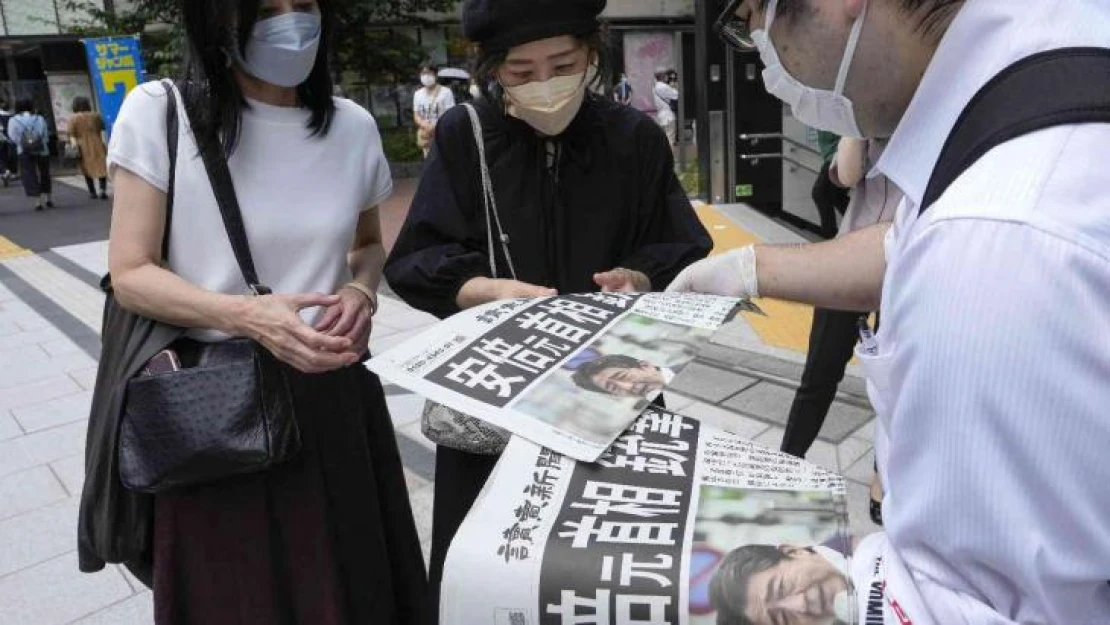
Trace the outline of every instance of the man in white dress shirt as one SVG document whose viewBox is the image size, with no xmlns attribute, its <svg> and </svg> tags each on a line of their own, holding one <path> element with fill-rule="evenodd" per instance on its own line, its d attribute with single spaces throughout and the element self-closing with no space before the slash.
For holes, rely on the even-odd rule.
<svg viewBox="0 0 1110 625">
<path fill-rule="evenodd" d="M 757 44 L 768 66 L 767 85 L 811 124 L 844 134 L 891 139 L 875 173 L 887 176 L 906 195 L 893 226 L 875 226 L 833 242 L 795 248 L 756 246 L 701 262 L 680 275 L 672 289 L 778 297 L 834 308 L 883 311 L 883 329 L 859 351 L 868 372 L 870 394 L 877 413 L 876 454 L 887 493 L 883 509 L 886 532 L 867 538 L 857 551 L 853 573 L 865 623 L 931 625 L 1110 624 L 1110 285 L 1110 124 L 1094 123 L 1055 127 L 1022 136 L 996 147 L 967 169 L 929 209 L 921 214 L 926 189 L 948 136 L 974 95 L 1007 67 L 1039 52 L 1074 47 L 1110 48 L 1110 1 L 1093 0 L 737 0 L 723 33 L 732 41 Z"/>
</svg>

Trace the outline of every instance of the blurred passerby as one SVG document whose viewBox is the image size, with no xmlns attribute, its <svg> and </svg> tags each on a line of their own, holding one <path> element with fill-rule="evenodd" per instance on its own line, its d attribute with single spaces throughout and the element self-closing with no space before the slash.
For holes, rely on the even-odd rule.
<svg viewBox="0 0 1110 625">
<path fill-rule="evenodd" d="M 675 145 L 677 133 L 675 108 L 680 95 L 678 90 L 669 83 L 670 71 L 660 68 L 655 74 L 656 82 L 653 89 L 654 102 L 656 110 L 656 121 L 663 130 L 671 147 Z"/>
<path fill-rule="evenodd" d="M 845 214 L 850 201 L 849 187 L 843 185 L 843 183 L 830 173 L 836 160 L 841 137 L 827 131 L 817 130 L 818 142 L 823 164 L 812 188 L 811 195 L 817 209 L 820 220 L 820 235 L 827 239 L 833 239 L 837 233 L 837 216 Z"/>
<path fill-rule="evenodd" d="M 18 152 L 22 181 L 26 195 L 35 202 L 34 210 L 39 211 L 54 207 L 51 194 L 52 190 L 49 138 L 49 130 L 46 120 L 40 115 L 36 113 L 33 101 L 29 98 L 23 98 L 17 101 L 16 114 L 9 122 L 7 132 L 9 138 L 15 145 Z"/>
<path fill-rule="evenodd" d="M 7 134 L 8 125 L 14 114 L 10 109 L 9 101 L 5 99 L 0 99 L 0 179 L 4 187 L 8 187 L 17 170 L 17 150 Z"/>
<path fill-rule="evenodd" d="M 475 78 L 489 90 L 476 104 L 492 185 L 499 209 L 492 220 L 484 205 L 477 145 L 469 109 L 458 107 L 442 118 L 424 173 L 404 227 L 385 267 L 392 289 L 414 307 L 443 317 L 493 301 L 565 293 L 651 291 L 664 285 L 684 267 L 708 254 L 712 244 L 674 173 L 674 160 L 664 135 L 647 115 L 591 91 L 609 81 L 610 47 L 600 31 L 598 19 L 606 0 L 565 0 L 537 4 L 534 0 L 467 0 L 462 13 L 465 35 L 480 46 Z M 498 459 L 439 444 L 436 456 L 436 479 L 430 576 L 434 598 L 437 594 L 447 549 Z"/>
<path fill-rule="evenodd" d="M 417 143 L 427 159 L 431 143 L 434 139 L 438 121 L 447 111 L 456 105 L 455 97 L 451 90 L 439 84 L 437 77 L 437 68 L 431 65 L 427 65 L 421 68 L 420 81 L 422 86 L 414 94 L 413 110 L 415 122 L 417 126 Z"/>
<path fill-rule="evenodd" d="M 108 157 L 116 191 L 109 254 L 113 290 L 120 304 L 136 313 L 186 330 L 185 338 L 173 344 L 184 365 L 209 346 L 237 337 L 250 338 L 281 362 L 302 444 L 297 457 L 263 471 L 157 493 L 150 504 L 149 531 L 117 536 L 142 564 L 152 557 L 155 622 L 159 625 L 215 623 L 420 625 L 426 614 L 426 575 L 393 428 L 380 380 L 360 363 L 366 356 L 384 257 L 378 208 L 393 186 L 375 120 L 361 106 L 334 96 L 328 63 L 333 31 L 331 3 L 276 0 L 183 0 L 179 2 L 188 49 L 186 75 L 174 90 L 180 116 L 175 169 L 167 145 L 167 95 L 162 84 L 141 85 L 128 96 L 114 128 Z M 250 296 L 212 189 L 228 189 L 204 162 L 225 157 L 258 275 L 273 292 Z M 82 570 L 103 568 L 103 554 L 90 552 L 88 535 L 82 534 Z M 82 533 L 90 521 L 85 502 L 95 507 L 98 493 L 87 480 L 82 509 Z M 163 258 L 163 232 L 168 228 L 168 256 Z"/>
<path fill-rule="evenodd" d="M 858 342 L 861 316 L 865 319 L 870 311 L 845 311 L 818 307 L 814 311 L 806 362 L 799 387 L 793 400 L 781 447 L 784 452 L 804 458 L 820 432 Z M 840 237 L 877 224 L 891 221 L 903 196 L 900 190 L 883 175 L 865 176 L 878 162 L 886 145 L 886 140 L 877 139 L 868 141 L 843 137 L 834 153 L 827 176 L 837 188 L 851 188 L 851 198 L 839 230 Z M 882 492 L 876 475 L 871 488 L 871 515 L 874 522 L 881 525 L 881 506 Z"/>
<path fill-rule="evenodd" d="M 614 90 L 614 98 L 617 103 L 627 106 L 631 105 L 633 96 L 633 89 L 626 73 L 622 73 L 619 81 Z"/>
<path fill-rule="evenodd" d="M 80 172 L 84 176 L 91 199 L 108 199 L 107 190 L 107 179 L 106 148 L 103 137 L 105 127 L 102 117 L 93 111 L 90 101 L 84 97 L 76 97 L 73 102 L 72 109 L 74 114 L 69 121 L 69 141 L 78 151 Z M 99 196 L 97 192 L 96 182 L 99 182 Z"/>
</svg>

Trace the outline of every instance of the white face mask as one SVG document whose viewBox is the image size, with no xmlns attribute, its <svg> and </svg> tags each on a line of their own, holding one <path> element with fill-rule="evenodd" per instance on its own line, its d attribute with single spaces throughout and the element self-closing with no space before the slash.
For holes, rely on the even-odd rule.
<svg viewBox="0 0 1110 625">
<path fill-rule="evenodd" d="M 795 117 L 806 125 L 831 132 L 843 137 L 864 138 L 856 118 L 853 103 L 844 94 L 845 85 L 858 45 L 867 12 L 867 4 L 852 28 L 833 91 L 813 88 L 805 85 L 792 76 L 783 66 L 770 36 L 778 0 L 769 0 L 764 28 L 753 32 L 752 37 L 766 66 L 763 76 L 768 91 L 791 106 Z"/>
<path fill-rule="evenodd" d="M 481 97 L 481 91 L 478 85 L 474 84 L 469 86 L 469 92 L 473 99 L 477 99 Z"/>
<path fill-rule="evenodd" d="M 429 88 L 435 85 L 437 81 L 435 76 L 430 74 L 422 74 L 420 78 L 422 85 Z"/>
<path fill-rule="evenodd" d="M 312 13 L 288 13 L 259 21 L 255 24 L 244 58 L 239 54 L 239 45 L 233 46 L 233 56 L 247 73 L 268 83 L 283 87 L 295 87 L 303 83 L 309 76 L 315 64 L 322 29 L 320 16 Z"/>
<path fill-rule="evenodd" d="M 515 87 L 506 87 L 505 92 L 509 101 L 508 114 L 526 122 L 543 135 L 556 136 L 563 133 L 577 115 L 585 98 L 586 86 L 596 78 L 597 68 L 591 65 L 586 71 L 568 76 L 556 76 L 544 82 L 535 82 Z"/>
</svg>

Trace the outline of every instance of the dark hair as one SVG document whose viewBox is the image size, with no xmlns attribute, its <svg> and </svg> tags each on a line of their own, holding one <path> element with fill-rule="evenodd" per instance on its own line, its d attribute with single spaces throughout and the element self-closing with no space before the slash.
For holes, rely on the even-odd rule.
<svg viewBox="0 0 1110 625">
<path fill-rule="evenodd" d="M 506 61 L 509 50 L 488 50 L 479 45 L 472 73 L 484 96 L 491 102 L 500 103 L 504 102 L 504 92 L 498 82 L 497 71 Z M 613 65 L 611 43 L 607 28 L 603 26 L 598 31 L 575 37 L 596 59 L 598 69 L 596 78 L 588 87 L 596 88 L 608 84 L 611 80 Z"/>
<path fill-rule="evenodd" d="M 89 112 L 93 110 L 89 99 L 83 96 L 78 96 L 74 98 L 72 105 L 72 110 L 74 113 Z"/>
<path fill-rule="evenodd" d="M 952 14 L 964 5 L 966 0 L 895 0 L 906 14 L 913 16 L 919 16 L 920 20 L 916 28 L 923 34 L 927 36 L 934 36 L 938 34 L 937 29 L 951 18 Z M 784 17 L 797 16 L 806 12 L 808 0 L 780 0 L 777 10 L 777 14 Z M 760 0 L 760 10 L 766 10 L 770 0 Z"/>
<path fill-rule="evenodd" d="M 428 72 L 438 75 L 439 66 L 431 63 L 426 63 L 420 66 L 420 72 L 422 74 Z"/>
<path fill-rule="evenodd" d="M 34 112 L 35 107 L 33 99 L 28 97 L 23 97 L 16 100 L 16 112 L 21 113 L 25 112 L 30 113 Z"/>
<path fill-rule="evenodd" d="M 903 10 L 910 15 L 919 15 L 921 19 L 917 27 L 921 33 L 927 36 L 934 36 L 942 33 L 937 32 L 940 27 L 949 21 L 953 16 L 964 4 L 966 0 L 897 0 Z"/>
<path fill-rule="evenodd" d="M 614 368 L 623 369 L 630 369 L 637 368 L 643 365 L 644 361 L 625 355 L 617 355 L 603 356 L 582 365 L 576 370 L 572 377 L 572 381 L 582 389 L 605 394 L 607 392 L 593 381 L 593 377 L 606 369 Z"/>
<path fill-rule="evenodd" d="M 227 156 L 233 153 L 240 138 L 243 109 L 248 105 L 231 68 L 230 50 L 237 42 L 240 54 L 244 56 L 263 0 L 180 0 L 180 6 L 186 41 L 186 67 L 182 82 L 183 99 L 201 150 L 215 143 L 220 145 Z M 328 67 L 333 29 L 331 0 L 318 0 L 322 29 L 317 58 L 309 77 L 296 89 L 301 103 L 311 111 L 308 127 L 314 136 L 326 135 L 334 118 L 333 81 Z"/>
<path fill-rule="evenodd" d="M 748 587 L 753 576 L 770 569 L 789 558 L 779 547 L 768 545 L 747 545 L 731 551 L 720 564 L 710 583 L 709 593 L 711 604 L 717 613 L 717 625 L 754 625 L 746 615 Z"/>
</svg>

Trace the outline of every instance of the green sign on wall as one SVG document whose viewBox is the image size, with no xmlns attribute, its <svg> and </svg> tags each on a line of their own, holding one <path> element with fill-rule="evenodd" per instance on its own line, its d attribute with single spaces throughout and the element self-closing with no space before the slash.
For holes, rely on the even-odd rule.
<svg viewBox="0 0 1110 625">
<path fill-rule="evenodd" d="M 737 185 L 736 184 L 735 193 L 736 198 L 746 198 L 754 196 L 754 185 L 750 184 L 741 184 Z"/>
</svg>

